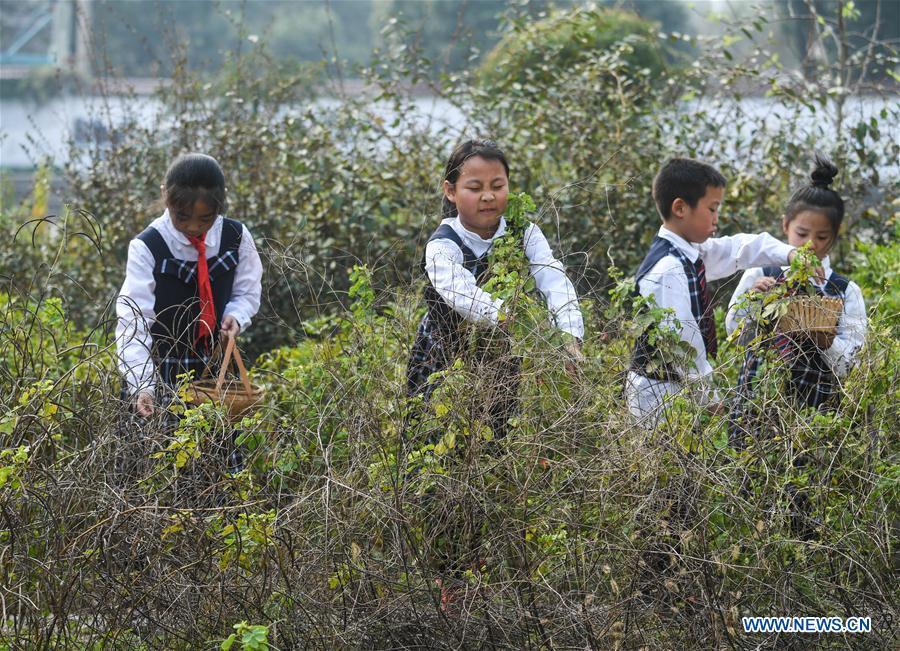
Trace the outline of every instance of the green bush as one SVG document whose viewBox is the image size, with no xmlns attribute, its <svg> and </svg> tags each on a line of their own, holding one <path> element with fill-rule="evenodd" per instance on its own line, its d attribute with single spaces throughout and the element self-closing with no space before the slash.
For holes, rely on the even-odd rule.
<svg viewBox="0 0 900 651">
<path fill-rule="evenodd" d="M 172 156 L 186 150 L 207 150 L 221 160 L 228 179 L 231 216 L 245 221 L 260 244 L 266 269 L 263 308 L 248 336 L 254 353 L 293 342 L 303 321 L 332 313 L 347 303 L 347 273 L 355 264 L 368 263 L 380 288 L 418 278 L 423 243 L 438 222 L 441 164 L 462 136 L 489 135 L 503 143 L 512 165 L 511 187 L 534 197 L 539 208 L 536 218 L 568 265 L 581 293 L 605 293 L 610 258 L 621 269 L 635 268 L 660 222 L 649 189 L 657 167 L 671 154 L 698 156 L 721 167 L 730 181 L 720 224 L 723 233 L 779 229 L 781 211 L 795 186 L 806 181 L 813 150 L 824 147 L 843 171 L 836 185 L 849 202 L 843 243 L 859 238 L 879 244 L 890 238 L 898 184 L 893 164 L 900 155 L 896 104 L 857 118 L 852 87 L 839 93 L 826 80 L 851 74 L 862 62 L 824 62 L 818 83 L 794 81 L 762 44 L 769 26 L 764 15 L 697 50 L 695 65 L 658 68 L 645 57 L 659 57 L 665 41 L 649 24 L 620 11 L 578 9 L 539 21 L 509 23 L 507 45 L 529 51 L 509 57 L 510 67 L 540 55 L 540 65 L 523 65 L 524 82 L 511 70 L 487 85 L 479 75 L 456 73 L 435 81 L 431 68 L 407 48 L 387 47 L 362 74 L 372 94 L 315 105 L 322 68 L 288 71 L 273 64 L 262 43 L 224 62 L 222 76 L 210 81 L 176 64 L 174 82 L 157 93 L 163 111 L 152 124 L 109 124 L 110 140 L 73 153 L 64 171 L 70 190 L 66 245 L 55 267 L 68 312 L 86 327 L 108 320 L 107 308 L 121 282 L 127 242 L 158 214 L 159 183 Z M 422 84 L 466 120 L 464 130 L 421 119 L 410 84 Z M 30 246 L 33 224 L 22 230 L 3 262 L 3 274 L 21 281 L 40 261 Z M 17 233 L 30 214 L 4 211 L 4 229 Z M 745 95 L 748 88 L 767 93 L 770 108 L 760 113 Z M 752 49 L 749 63 L 737 62 L 730 51 L 742 40 Z M 386 40 L 402 42 L 401 26 L 391 25 Z M 833 257 L 840 264 L 848 244 L 840 244 Z M 608 47 L 587 45 L 615 35 Z M 490 58 L 506 56 L 503 46 Z"/>
<path fill-rule="evenodd" d="M 478 77 L 481 84 L 495 92 L 502 92 L 515 85 L 534 84 L 542 86 L 553 82 L 560 72 L 591 59 L 599 58 L 626 45 L 628 50 L 624 60 L 633 69 L 644 69 L 655 77 L 661 76 L 666 68 L 655 25 L 631 12 L 615 9 L 591 7 L 578 7 L 567 11 L 556 10 L 540 20 L 523 22 L 519 28 L 505 36 L 484 59 L 479 68 Z"/>
<path fill-rule="evenodd" d="M 456 647 L 461 637 L 504 648 L 542 644 L 706 648 L 711 639 L 740 641 L 740 616 L 788 611 L 820 614 L 873 613 L 876 630 L 859 645 L 888 643 L 887 619 L 895 593 L 890 553 L 900 462 L 892 427 L 896 414 L 898 348 L 883 314 L 875 314 L 868 351 L 842 387 L 843 403 L 833 415 L 796 412 L 772 383 L 759 397 L 772 421 L 750 448 L 730 448 L 723 421 L 682 400 L 666 425 L 652 435 L 633 426 L 623 407 L 621 381 L 634 328 L 628 311 L 592 314 L 581 375 L 569 376 L 549 325 L 535 320 L 532 331 L 516 333 L 525 353 L 521 406 L 504 441 L 493 440 L 483 402 L 496 387 L 485 368 L 463 360 L 447 371 L 430 404 L 405 397 L 404 364 L 421 311 L 418 295 L 374 290 L 370 271 L 358 267 L 350 280 L 354 302 L 334 318 L 305 324 L 311 338 L 265 355 L 253 375 L 268 391 L 262 411 L 240 423 L 249 468 L 236 476 L 224 475 L 223 447 L 230 427 L 222 410 L 209 405 L 187 411 L 177 428 L 166 428 L 164 419 L 124 429 L 102 375 L 76 372 L 91 360 L 83 357 L 61 382 L 40 384 L 0 404 L 8 417 L 0 431 L 0 506 L 6 514 L 4 579 L 25 597 L 7 596 L 9 617 L 0 640 L 48 640 L 57 645 L 191 648 L 198 641 L 264 641 L 276 647 L 397 646 Z M 804 495 L 816 537 L 802 541 L 795 521 L 797 495 Z M 63 342 L 66 320 L 40 316 L 41 328 Z M 435 578 L 456 597 L 446 611 Z M 760 636 L 753 643 L 772 646 L 776 640 Z"/>
</svg>

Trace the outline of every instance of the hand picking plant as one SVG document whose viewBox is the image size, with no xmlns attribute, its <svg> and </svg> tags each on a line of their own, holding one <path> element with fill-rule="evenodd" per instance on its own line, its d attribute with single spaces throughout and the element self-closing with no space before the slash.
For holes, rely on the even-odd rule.
<svg viewBox="0 0 900 651">
<path fill-rule="evenodd" d="M 778 283 L 768 291 L 764 292 L 751 291 L 744 294 L 734 307 L 745 312 L 744 323 L 754 322 L 763 327 L 776 323 L 788 312 L 790 300 L 799 293 L 814 298 L 817 294 L 811 280 L 817 276 L 822 263 L 812 250 L 811 245 L 807 243 L 797 249 L 789 268 L 784 275 L 784 282 Z M 736 340 L 746 328 L 738 328 L 729 336 L 729 341 Z M 743 339 L 744 344 L 751 343 Z"/>
</svg>

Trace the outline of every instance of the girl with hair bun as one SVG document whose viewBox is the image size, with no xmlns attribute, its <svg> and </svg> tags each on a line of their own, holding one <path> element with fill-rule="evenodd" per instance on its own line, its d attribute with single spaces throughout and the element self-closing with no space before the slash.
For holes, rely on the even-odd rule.
<svg viewBox="0 0 900 651">
<path fill-rule="evenodd" d="M 808 243 L 822 264 L 811 281 L 817 294 L 842 299 L 843 307 L 834 332 L 819 331 L 776 335 L 770 342 L 790 365 L 789 394 L 800 406 L 819 408 L 834 407 L 838 401 L 840 380 L 850 372 L 864 343 L 867 326 L 865 307 L 861 291 L 857 284 L 832 270 L 829 254 L 838 236 L 844 215 L 844 203 L 840 195 L 831 187 L 838 170 L 834 163 L 817 153 L 810 183 L 795 191 L 789 201 L 782 219 L 782 228 L 791 246 L 800 247 Z M 762 267 L 746 271 L 732 297 L 725 327 L 731 334 L 737 327 L 746 312 L 736 307 L 743 295 L 750 292 L 766 292 L 785 280 L 786 267 Z M 738 387 L 738 403 L 733 414 L 733 424 L 739 424 L 753 394 L 753 383 L 762 358 L 756 351 L 749 351 L 740 373 Z"/>
</svg>

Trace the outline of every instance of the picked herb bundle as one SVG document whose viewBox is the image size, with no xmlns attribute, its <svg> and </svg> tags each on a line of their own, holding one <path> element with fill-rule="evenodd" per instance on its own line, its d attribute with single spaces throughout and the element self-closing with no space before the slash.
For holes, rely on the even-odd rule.
<svg viewBox="0 0 900 651">
<path fill-rule="evenodd" d="M 504 301 L 499 316 L 499 328 L 474 327 L 473 350 L 477 356 L 525 355 L 536 347 L 549 346 L 566 350 L 568 355 L 567 370 L 573 359 L 581 359 L 580 342 L 570 334 L 559 329 L 545 327 L 550 323 L 549 312 L 545 302 L 536 296 L 536 281 L 531 274 L 530 263 L 525 250 L 525 237 L 531 223 L 527 216 L 536 210 L 536 204 L 527 193 L 509 194 L 505 213 L 506 229 L 503 235 L 494 240 L 489 257 L 486 279 L 482 287 L 492 298 Z"/>
<path fill-rule="evenodd" d="M 789 268 L 784 275 L 784 282 L 776 284 L 770 291 L 761 294 L 762 300 L 761 320 L 762 324 L 776 323 L 787 313 L 792 300 L 799 296 L 816 297 L 817 293 L 811 281 L 816 278 L 822 266 L 821 262 L 811 248 L 810 242 L 797 249 Z"/>
<path fill-rule="evenodd" d="M 500 298 L 503 302 L 500 318 L 502 326 L 514 341 L 522 341 L 530 334 L 534 333 L 540 320 L 546 318 L 546 311 L 541 302 L 534 298 L 535 281 L 530 272 L 529 263 L 525 250 L 525 234 L 530 224 L 527 215 L 536 210 L 536 204 L 527 193 L 510 194 L 505 214 L 506 232 L 494 242 L 489 258 L 488 274 L 484 289 L 495 299 Z"/>
<path fill-rule="evenodd" d="M 821 296 L 812 281 L 821 275 L 822 263 L 808 243 L 798 249 L 784 277 L 784 282 L 778 283 L 767 292 L 748 292 L 739 306 L 747 309 L 749 318 L 767 331 L 771 325 L 781 332 L 803 332 L 808 334 L 816 332 L 833 333 L 843 305 L 840 299 Z M 736 330 L 734 336 L 741 330 Z"/>
<path fill-rule="evenodd" d="M 495 299 L 499 298 L 504 301 L 504 309 L 501 315 L 501 320 L 514 318 L 516 305 L 522 297 L 527 297 L 527 292 L 534 288 L 534 280 L 530 276 L 528 259 L 525 253 L 524 239 L 529 223 L 527 213 L 535 210 L 536 206 L 533 200 L 527 193 L 509 194 L 505 215 L 506 223 L 506 233 L 495 241 L 489 256 L 488 278 L 483 288 Z"/>
</svg>

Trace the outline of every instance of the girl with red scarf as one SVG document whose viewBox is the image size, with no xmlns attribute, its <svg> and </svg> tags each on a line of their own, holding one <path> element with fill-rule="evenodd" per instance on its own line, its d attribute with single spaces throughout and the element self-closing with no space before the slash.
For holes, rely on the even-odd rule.
<svg viewBox="0 0 900 651">
<path fill-rule="evenodd" d="M 242 223 L 222 216 L 226 209 L 226 193 L 224 173 L 216 160 L 210 156 L 194 153 L 178 157 L 168 169 L 161 190 L 166 210 L 130 243 L 124 283 L 116 303 L 117 318 L 116 341 L 120 368 L 137 414 L 151 416 L 159 391 L 177 384 L 178 375 L 193 370 L 198 376 L 208 364 L 216 336 L 236 336 L 248 327 L 260 304 L 262 267 L 252 236 Z"/>
</svg>

